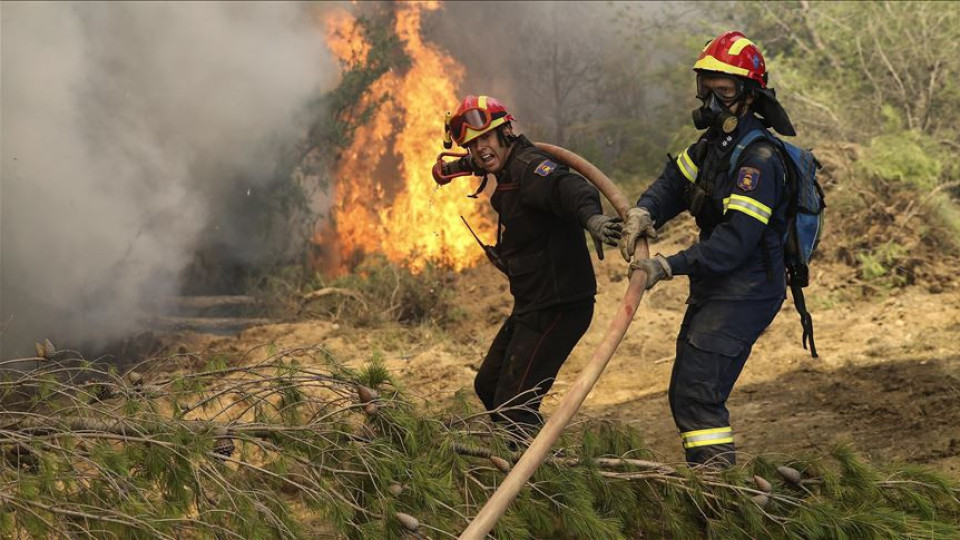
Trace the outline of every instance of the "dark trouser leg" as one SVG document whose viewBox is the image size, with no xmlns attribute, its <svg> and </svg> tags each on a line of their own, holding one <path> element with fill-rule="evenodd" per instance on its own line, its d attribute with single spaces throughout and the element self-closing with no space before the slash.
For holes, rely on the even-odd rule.
<svg viewBox="0 0 960 540">
<path fill-rule="evenodd" d="M 677 341 L 677 356 L 674 364 L 669 391 L 670 406 L 685 449 L 687 461 L 693 463 L 714 463 L 723 467 L 735 463 L 734 442 L 726 402 L 760 333 L 771 323 L 782 303 L 782 298 L 764 301 L 738 302 L 712 302 L 688 307 Z"/>
<path fill-rule="evenodd" d="M 507 354 L 509 344 L 513 334 L 515 316 L 509 316 L 501 327 L 493 341 L 475 377 L 474 385 L 476 393 L 487 410 L 492 410 L 496 408 L 495 401 L 495 395 Z M 494 421 L 504 420 L 498 415 L 494 415 Z"/>
<path fill-rule="evenodd" d="M 506 419 L 514 429 L 522 430 L 530 436 L 544 423 L 539 411 L 542 398 L 550 389 L 558 372 L 572 350 L 589 326 L 593 312 L 593 303 L 584 303 L 573 306 L 542 310 L 515 316 L 515 324 L 511 333 L 495 391 L 492 408 L 505 407 L 500 419 Z"/>
</svg>

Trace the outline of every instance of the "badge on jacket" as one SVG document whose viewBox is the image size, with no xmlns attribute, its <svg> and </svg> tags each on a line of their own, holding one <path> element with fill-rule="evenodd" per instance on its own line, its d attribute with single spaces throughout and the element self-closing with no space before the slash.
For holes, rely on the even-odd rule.
<svg viewBox="0 0 960 540">
<path fill-rule="evenodd" d="M 534 173 L 540 176 L 545 177 L 552 173 L 557 168 L 557 164 L 552 161 L 548 159 L 541 162 L 535 170 Z"/>
<path fill-rule="evenodd" d="M 737 181 L 737 187 L 743 191 L 752 191 L 758 186 L 761 172 L 758 169 L 750 167 L 740 167 L 739 174 Z"/>
</svg>

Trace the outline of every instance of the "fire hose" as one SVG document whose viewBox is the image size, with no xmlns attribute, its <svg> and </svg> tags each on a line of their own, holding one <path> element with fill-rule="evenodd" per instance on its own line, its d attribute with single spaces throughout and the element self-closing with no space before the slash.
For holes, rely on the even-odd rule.
<svg viewBox="0 0 960 540">
<path fill-rule="evenodd" d="M 622 340 L 637 310 L 645 289 L 646 275 L 641 269 L 632 273 L 624 298 L 602 341 L 585 367 L 541 430 L 495 492 L 460 536 L 460 540 L 480 540 L 490 532 L 509 505 L 546 457 L 550 449 L 559 437 L 594 386 Z M 591 163 L 572 151 L 553 145 L 539 142 L 535 145 L 584 176 L 602 192 L 622 218 L 626 219 L 626 212 L 632 205 L 615 184 L 601 171 Z M 641 237 L 636 243 L 636 258 L 647 258 L 649 254 L 646 239 Z"/>
</svg>

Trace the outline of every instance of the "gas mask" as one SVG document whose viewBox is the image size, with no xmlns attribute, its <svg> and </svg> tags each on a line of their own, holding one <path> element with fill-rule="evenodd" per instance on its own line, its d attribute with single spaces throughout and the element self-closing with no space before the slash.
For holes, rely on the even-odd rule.
<svg viewBox="0 0 960 540">
<path fill-rule="evenodd" d="M 694 110 L 692 114 L 694 125 L 701 130 L 713 127 L 725 134 L 730 134 L 736 129 L 738 122 L 737 115 L 731 112 L 726 104 L 739 104 L 744 98 L 746 89 L 743 81 L 734 77 L 702 74 L 697 73 L 697 97 L 702 103 L 701 107 Z M 723 93 L 718 93 L 717 89 L 707 85 L 710 80 L 724 79 L 733 83 L 732 93 L 730 86 L 723 86 Z"/>
<path fill-rule="evenodd" d="M 728 134 L 734 131 L 738 124 L 738 117 L 730 111 L 717 96 L 712 90 L 705 97 L 697 96 L 703 103 L 700 107 L 692 111 L 692 116 L 695 127 L 701 130 L 714 127 L 723 133 Z"/>
</svg>

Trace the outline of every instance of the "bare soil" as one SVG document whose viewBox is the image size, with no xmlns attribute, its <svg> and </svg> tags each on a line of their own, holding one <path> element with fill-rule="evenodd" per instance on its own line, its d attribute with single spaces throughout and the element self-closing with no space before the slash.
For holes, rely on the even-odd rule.
<svg viewBox="0 0 960 540">
<path fill-rule="evenodd" d="M 789 297 L 777 319 L 757 343 L 728 404 L 742 454 L 823 452 L 839 441 L 848 443 L 873 461 L 904 461 L 927 464 L 960 479 L 960 287 L 956 278 L 938 280 L 936 286 L 912 285 L 904 289 L 884 290 L 859 282 L 854 268 L 836 263 L 817 265 L 815 281 L 806 294 L 814 318 L 819 358 L 814 360 L 801 346 L 799 320 Z M 487 264 L 460 274 L 456 292 L 467 317 L 454 328 L 440 329 L 432 326 L 357 328 L 327 320 L 308 320 L 251 328 L 233 337 L 182 334 L 175 340 L 180 351 L 212 350 L 232 354 L 266 354 L 266 343 L 279 350 L 323 343 L 339 360 L 358 365 L 379 356 L 410 393 L 434 404 L 449 399 L 461 389 L 473 400 L 472 381 L 488 345 L 512 306 L 505 279 Z M 626 337 L 579 414 L 623 421 L 639 429 L 648 444 L 665 461 L 680 461 L 683 455 L 665 396 L 687 289 L 686 278 L 678 278 L 649 290 Z M 565 365 L 543 407 L 548 414 L 556 406 L 600 342 L 625 288 L 625 265 L 616 251 L 608 251 L 606 261 L 595 261 L 600 289 L 593 325 Z M 670 254 L 691 241 L 689 233 L 674 232 L 651 249 Z"/>
</svg>

